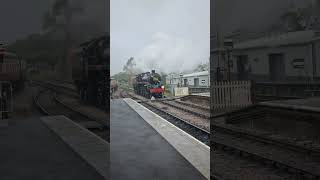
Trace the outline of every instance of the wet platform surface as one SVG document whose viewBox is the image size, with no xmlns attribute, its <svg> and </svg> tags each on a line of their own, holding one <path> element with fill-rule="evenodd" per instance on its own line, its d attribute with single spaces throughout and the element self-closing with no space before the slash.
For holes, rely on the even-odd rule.
<svg viewBox="0 0 320 180">
<path fill-rule="evenodd" d="M 94 134 L 88 130 L 77 124 L 68 118 L 64 116 L 46 116 L 41 118 L 42 122 L 49 128 L 58 136 L 75 152 L 80 156 L 107 180 L 109 177 L 109 143 L 100 137 Z"/>
<path fill-rule="evenodd" d="M 72 179 L 81 180 L 103 180 L 104 178 L 93 168 L 78 155 L 55 134 L 42 123 L 39 117 L 33 117 L 35 118 L 19 119 L 13 119 L 9 120 L 9 126 L 5 128 L 0 128 L 0 179 L 7 180 L 35 179 L 48 180 L 68 180 Z"/>
<path fill-rule="evenodd" d="M 289 109 L 304 110 L 311 111 L 320 112 L 320 99 L 319 97 L 315 97 L 313 98 L 300 99 L 284 100 L 279 100 L 264 102 L 259 103 L 259 104 L 272 107 L 288 108 Z"/>
<path fill-rule="evenodd" d="M 131 108 L 127 104 L 124 100 L 112 100 L 111 105 L 111 138 L 110 155 L 111 179 L 116 180 L 133 180 L 150 179 L 165 180 L 169 179 L 184 180 L 201 180 L 206 178 L 190 163 L 171 145 L 137 113 Z"/>
</svg>

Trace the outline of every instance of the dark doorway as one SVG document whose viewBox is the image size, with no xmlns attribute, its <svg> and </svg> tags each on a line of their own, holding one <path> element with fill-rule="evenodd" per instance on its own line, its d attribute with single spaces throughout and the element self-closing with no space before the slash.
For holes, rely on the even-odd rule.
<svg viewBox="0 0 320 180">
<path fill-rule="evenodd" d="M 188 84 L 188 80 L 186 79 L 184 79 L 184 85 L 186 88 Z"/>
<path fill-rule="evenodd" d="M 269 76 L 271 81 L 281 81 L 285 79 L 285 69 L 284 58 L 283 54 L 270 54 L 269 57 Z"/>
<path fill-rule="evenodd" d="M 237 66 L 238 76 L 238 80 L 248 80 L 249 76 L 248 56 L 246 55 L 240 55 L 242 56 L 237 56 Z"/>
<path fill-rule="evenodd" d="M 194 78 L 194 86 L 197 87 L 199 86 L 199 78 Z"/>
</svg>

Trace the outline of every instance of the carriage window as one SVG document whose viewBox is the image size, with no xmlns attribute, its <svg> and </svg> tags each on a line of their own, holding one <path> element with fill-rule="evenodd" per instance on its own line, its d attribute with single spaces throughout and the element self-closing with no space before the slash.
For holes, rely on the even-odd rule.
<svg viewBox="0 0 320 180">
<path fill-rule="evenodd" d="M 4 57 L 4 55 L 2 54 L 0 54 L 0 63 L 3 63 Z"/>
</svg>

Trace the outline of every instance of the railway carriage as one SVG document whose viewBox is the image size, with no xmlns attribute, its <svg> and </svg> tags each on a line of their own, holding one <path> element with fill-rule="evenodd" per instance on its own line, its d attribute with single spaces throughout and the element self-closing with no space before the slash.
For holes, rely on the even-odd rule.
<svg viewBox="0 0 320 180">
<path fill-rule="evenodd" d="M 8 118 L 8 113 L 13 111 L 12 104 L 13 91 L 15 91 L 24 87 L 24 83 L 26 78 L 26 66 L 24 61 L 15 54 L 10 52 L 5 48 L 4 47 L 0 47 L 0 113 L 1 119 L 5 119 Z"/>
<path fill-rule="evenodd" d="M 15 54 L 10 52 L 6 49 L 4 48 L 0 48 L 0 82 L 4 81 L 7 83 L 11 83 L 13 87 L 13 89 L 18 89 L 22 87 L 23 87 L 26 75 L 26 65 L 24 61 Z"/>
</svg>

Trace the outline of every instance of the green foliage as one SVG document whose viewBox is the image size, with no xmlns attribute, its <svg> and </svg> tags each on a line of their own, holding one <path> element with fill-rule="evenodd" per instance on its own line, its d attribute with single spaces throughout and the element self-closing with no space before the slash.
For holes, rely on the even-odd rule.
<svg viewBox="0 0 320 180">
<path fill-rule="evenodd" d="M 111 77 L 117 80 L 119 86 L 124 87 L 124 86 L 128 86 L 129 82 L 130 75 L 128 73 L 124 72 L 119 72 L 121 73 L 118 73 Z"/>
</svg>

